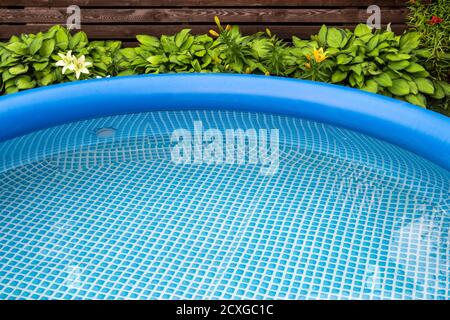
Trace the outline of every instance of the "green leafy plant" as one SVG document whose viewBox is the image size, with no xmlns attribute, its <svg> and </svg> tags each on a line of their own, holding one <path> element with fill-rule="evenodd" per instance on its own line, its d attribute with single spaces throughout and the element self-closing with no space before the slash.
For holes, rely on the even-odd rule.
<svg viewBox="0 0 450 320">
<path fill-rule="evenodd" d="M 409 1 L 409 10 L 408 23 L 420 36 L 420 48 L 422 48 L 424 54 L 420 57 L 420 61 L 430 73 L 435 88 L 435 92 L 431 97 L 435 100 L 440 100 L 444 98 L 445 94 L 448 90 L 448 82 L 450 78 L 450 0 L 436 0 L 431 2 L 418 1 Z M 450 100 L 447 95 L 445 102 L 441 102 L 431 101 L 434 106 L 437 102 L 443 109 L 448 109 L 450 104 Z"/>
<path fill-rule="evenodd" d="M 440 98 L 450 94 L 448 84 L 444 83 L 437 85 L 433 82 L 429 73 L 421 63 L 421 58 L 426 54 L 425 50 L 419 48 L 420 33 L 414 32 L 409 32 L 397 37 L 390 29 L 373 31 L 366 24 L 359 24 L 353 32 L 323 26 L 318 35 L 311 38 L 319 44 L 327 49 L 329 56 L 335 63 L 331 79 L 332 83 L 342 84 L 368 91 L 385 95 L 409 102 L 423 107 L 427 106 L 427 97 Z M 436 94 L 442 89 L 438 96 Z"/>
<path fill-rule="evenodd" d="M 72 35 L 64 28 L 60 26 L 54 26 L 48 32 L 28 35 L 14 36 L 6 43 L 0 43 L 0 71 L 1 75 L 0 90 L 6 93 L 12 93 L 22 90 L 63 82 L 95 77 L 101 77 L 115 74 L 113 59 L 121 45 L 118 41 L 99 42 L 89 42 L 85 33 L 81 32 Z M 68 57 L 69 51 L 75 65 L 82 63 L 83 67 L 90 66 L 88 73 L 79 74 L 71 67 L 64 70 L 61 63 L 58 67 L 58 61 L 62 60 L 62 56 Z"/>
<path fill-rule="evenodd" d="M 149 35 L 137 35 L 138 47 L 122 48 L 119 41 L 89 41 L 84 31 L 73 34 L 61 26 L 52 27 L 48 32 L 12 37 L 7 43 L 0 43 L 0 88 L 2 93 L 11 93 L 35 87 L 56 83 L 97 77 L 184 72 L 222 72 L 249 73 L 292 77 L 339 84 L 389 96 L 421 106 L 426 107 L 430 100 L 441 101 L 450 96 L 450 85 L 447 80 L 438 77 L 427 63 L 431 49 L 421 46 L 421 33 L 417 31 L 396 35 L 388 28 L 384 30 L 372 30 L 365 24 L 358 25 L 353 31 L 323 26 L 317 34 L 306 40 L 293 36 L 292 44 L 280 39 L 269 30 L 251 35 L 243 35 L 237 26 L 223 26 L 216 17 L 217 30 L 210 30 L 209 35 L 193 35 L 188 28 L 173 35 L 163 35 L 159 38 Z"/>
</svg>

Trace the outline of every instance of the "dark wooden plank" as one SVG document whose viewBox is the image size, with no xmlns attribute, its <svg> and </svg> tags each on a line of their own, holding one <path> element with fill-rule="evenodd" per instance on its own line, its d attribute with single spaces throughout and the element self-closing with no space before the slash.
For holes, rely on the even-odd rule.
<svg viewBox="0 0 450 320">
<path fill-rule="evenodd" d="M 289 7 L 323 7 L 356 6 L 362 7 L 374 4 L 381 6 L 406 6 L 406 0 L 379 0 L 375 1 L 371 0 L 255 0 L 251 1 L 247 0 L 0 0 L 0 6 L 6 7 L 23 6 L 32 6 L 59 7 L 72 5 L 76 5 L 90 7 L 209 7 L 246 7 L 275 6 L 280 7 L 284 6 Z"/>
<path fill-rule="evenodd" d="M 219 16 L 224 23 L 275 23 L 279 22 L 288 23 L 348 23 L 365 22 L 369 14 L 363 9 L 294 9 L 272 9 L 268 8 L 254 9 L 247 8 L 187 9 L 175 9 L 83 9 L 81 18 L 83 23 L 107 24 L 112 23 L 178 23 L 182 22 L 201 23 L 211 23 L 215 16 Z M 68 16 L 65 8 L 33 8 L 20 9 L 0 9 L 0 23 L 65 23 Z M 408 9 L 403 8 L 382 11 L 383 22 L 404 23 Z"/>
<path fill-rule="evenodd" d="M 199 34 L 208 32 L 208 30 L 216 27 L 213 25 L 193 25 L 189 26 L 173 25 L 83 25 L 82 30 L 86 32 L 91 39 L 110 39 L 133 40 L 137 34 L 149 34 L 158 36 L 162 34 L 172 34 L 179 31 L 183 28 L 190 28 L 195 33 Z M 318 32 L 321 25 L 246 25 L 241 27 L 244 34 L 250 34 L 259 31 L 264 31 L 266 27 L 270 28 L 273 33 L 283 38 L 291 38 L 292 34 L 308 39 L 310 35 Z M 49 29 L 52 25 L 39 24 L 35 25 L 3 25 L 0 29 L 0 39 L 6 39 L 13 35 L 24 33 L 36 33 L 40 31 L 44 31 Z M 400 32 L 406 29 L 406 25 L 402 24 L 396 24 L 392 25 L 393 31 Z M 356 25 L 348 24 L 340 27 L 352 29 Z"/>
</svg>

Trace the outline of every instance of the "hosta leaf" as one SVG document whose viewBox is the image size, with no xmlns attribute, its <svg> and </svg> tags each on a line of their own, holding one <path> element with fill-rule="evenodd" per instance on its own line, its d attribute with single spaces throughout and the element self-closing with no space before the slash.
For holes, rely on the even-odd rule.
<svg viewBox="0 0 450 320">
<path fill-rule="evenodd" d="M 367 50 L 371 51 L 377 47 L 379 40 L 379 35 L 376 35 L 372 37 L 367 44 Z"/>
<path fill-rule="evenodd" d="M 351 70 L 357 74 L 357 75 L 361 75 L 362 71 L 362 68 L 360 64 L 356 64 L 358 65 L 354 65 L 350 67 L 350 71 Z"/>
<path fill-rule="evenodd" d="M 78 47 L 81 48 L 85 46 L 87 41 L 87 37 L 85 33 L 81 31 L 79 32 L 77 32 L 74 36 L 73 35 L 69 41 L 69 48 L 73 50 L 74 49 Z"/>
<path fill-rule="evenodd" d="M 50 73 L 41 78 L 38 82 L 40 86 L 46 86 L 52 83 L 54 80 L 55 79 L 53 73 Z"/>
<path fill-rule="evenodd" d="M 3 82 L 5 82 L 15 77 L 16 76 L 12 74 L 7 70 L 2 73 L 2 78 Z"/>
<path fill-rule="evenodd" d="M 412 62 L 405 70 L 406 71 L 410 73 L 414 73 L 426 71 L 424 67 L 417 63 Z"/>
<path fill-rule="evenodd" d="M 337 83 L 341 82 L 346 79 L 348 73 L 347 72 L 343 72 L 339 70 L 337 70 L 333 73 L 332 77 L 332 81 L 333 83 Z"/>
<path fill-rule="evenodd" d="M 368 92 L 377 93 L 378 91 L 378 83 L 373 80 L 367 80 L 365 84 L 361 89 Z"/>
<path fill-rule="evenodd" d="M 27 46 L 25 43 L 19 42 L 12 42 L 6 46 L 7 49 L 18 55 L 22 55 L 26 54 L 27 50 Z"/>
<path fill-rule="evenodd" d="M 152 47 L 159 47 L 159 41 L 156 37 L 147 35 L 137 35 L 136 38 L 141 44 Z M 163 40 L 163 37 L 162 38 Z"/>
<path fill-rule="evenodd" d="M 161 63 L 163 59 L 163 56 L 159 55 L 154 55 L 156 56 L 149 56 L 151 57 L 147 58 L 148 59 L 146 60 L 152 64 L 156 65 Z"/>
<path fill-rule="evenodd" d="M 395 70 L 400 70 L 404 69 L 410 65 L 410 63 L 406 60 L 402 60 L 404 61 L 393 62 L 389 63 L 388 66 L 390 69 Z"/>
<path fill-rule="evenodd" d="M 9 68 L 8 71 L 13 75 L 17 75 L 25 73 L 28 71 L 28 67 L 29 66 L 20 64 L 14 67 Z"/>
<path fill-rule="evenodd" d="M 136 73 L 132 70 L 124 70 L 117 74 L 117 76 L 128 76 L 133 75 Z"/>
<path fill-rule="evenodd" d="M 374 79 L 380 86 L 385 87 L 390 87 L 393 85 L 391 77 L 386 73 L 382 73 L 374 78 Z"/>
<path fill-rule="evenodd" d="M 403 79 L 396 79 L 392 81 L 392 86 L 387 89 L 393 94 L 399 96 L 404 96 L 410 93 L 410 89 L 409 85 L 407 81 Z"/>
<path fill-rule="evenodd" d="M 122 55 L 126 57 L 128 59 L 132 59 L 136 57 L 136 53 L 134 48 L 125 48 L 120 51 Z"/>
<path fill-rule="evenodd" d="M 41 47 L 43 42 L 43 38 L 41 37 L 36 37 L 32 42 L 29 48 L 30 54 L 33 55 L 38 52 Z"/>
<path fill-rule="evenodd" d="M 408 81 L 408 83 L 410 87 L 410 91 L 411 93 L 416 95 L 417 94 L 419 93 L 418 88 L 415 82 L 413 81 Z"/>
<path fill-rule="evenodd" d="M 409 94 L 405 96 L 405 99 L 410 103 L 421 107 L 426 108 L 426 100 L 424 96 L 419 94 L 420 95 L 413 94 Z"/>
<path fill-rule="evenodd" d="M 179 49 L 187 39 L 188 35 L 191 30 L 192 29 L 183 29 L 183 30 L 176 34 L 175 37 L 175 44 Z"/>
<path fill-rule="evenodd" d="M 402 52 L 408 53 L 417 48 L 419 45 L 420 34 L 417 32 L 409 32 L 400 37 L 400 48 Z"/>
<path fill-rule="evenodd" d="M 446 96 L 450 96 L 450 83 L 448 83 L 444 81 L 438 81 L 439 84 L 442 88 L 443 89 Z"/>
<path fill-rule="evenodd" d="M 432 96 L 433 99 L 437 99 L 438 100 L 443 99 L 446 95 L 444 89 L 440 84 L 440 83 L 436 81 L 434 84 L 435 91 L 433 95 Z"/>
<path fill-rule="evenodd" d="M 419 91 L 423 93 L 433 95 L 435 90 L 433 84 L 431 80 L 424 78 L 416 78 L 418 79 L 414 79 Z"/>
<path fill-rule="evenodd" d="M 368 24 L 360 24 L 355 28 L 354 33 L 357 37 L 361 37 L 367 34 L 370 34 L 371 32 L 370 26 L 369 28 L 367 25 Z"/>
<path fill-rule="evenodd" d="M 19 89 L 14 85 L 15 86 L 11 86 L 5 89 L 6 94 L 10 94 L 15 93 L 19 91 Z"/>
<path fill-rule="evenodd" d="M 68 47 L 69 43 L 69 39 L 67 34 L 65 30 L 61 28 L 56 33 L 56 46 L 63 50 L 66 50 Z"/>
<path fill-rule="evenodd" d="M 387 54 L 386 57 L 389 61 L 400 61 L 409 59 L 411 56 L 408 54 L 399 53 L 395 54 L 393 53 L 389 53 L 391 54 Z"/>
<path fill-rule="evenodd" d="M 325 46 L 327 39 L 328 28 L 324 25 L 323 24 L 319 32 L 318 36 L 319 42 L 321 46 Z"/>
<path fill-rule="evenodd" d="M 45 57 L 50 57 L 55 47 L 55 40 L 53 39 L 46 39 L 48 40 L 44 40 L 42 45 L 39 51 L 40 56 Z"/>
<path fill-rule="evenodd" d="M 16 79 L 15 84 L 19 90 L 22 90 L 34 88 L 36 86 L 36 82 L 33 80 L 31 80 L 31 77 L 27 76 L 21 76 Z"/>
<path fill-rule="evenodd" d="M 33 67 L 35 71 L 41 71 L 45 69 L 48 65 L 48 60 L 47 62 L 43 62 L 39 63 L 40 62 L 33 63 Z"/>
<path fill-rule="evenodd" d="M 341 54 L 337 56 L 336 61 L 338 65 L 341 65 L 350 63 L 353 59 L 354 58 L 345 54 Z"/>
<path fill-rule="evenodd" d="M 327 39 L 327 45 L 330 47 L 335 48 L 339 48 L 342 41 L 342 36 L 341 31 L 335 28 L 330 28 L 329 30 L 328 28 Z"/>
</svg>

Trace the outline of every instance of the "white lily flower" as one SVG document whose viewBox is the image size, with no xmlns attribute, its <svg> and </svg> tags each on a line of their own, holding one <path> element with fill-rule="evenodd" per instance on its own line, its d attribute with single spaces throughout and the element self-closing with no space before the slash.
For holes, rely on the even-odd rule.
<svg viewBox="0 0 450 320">
<path fill-rule="evenodd" d="M 62 59 L 56 62 L 56 66 L 58 66 L 63 67 L 62 72 L 64 75 L 67 70 L 73 71 L 74 69 L 73 61 L 74 57 L 72 56 L 72 52 L 70 49 L 65 56 L 63 53 L 58 53 L 58 56 Z"/>
<path fill-rule="evenodd" d="M 74 57 L 73 62 L 74 69 L 72 70 L 76 72 L 76 77 L 78 80 L 81 74 L 81 73 L 88 74 L 89 74 L 89 72 L 88 67 L 92 65 L 92 63 L 88 61 L 85 60 L 85 56 L 83 55 L 78 58 Z"/>
</svg>

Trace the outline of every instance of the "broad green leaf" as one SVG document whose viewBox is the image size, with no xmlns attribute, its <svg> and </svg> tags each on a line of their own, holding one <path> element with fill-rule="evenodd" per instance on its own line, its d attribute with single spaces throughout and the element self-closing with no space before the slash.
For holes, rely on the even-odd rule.
<svg viewBox="0 0 450 320">
<path fill-rule="evenodd" d="M 332 81 L 332 83 L 339 83 L 346 79 L 348 73 L 347 72 L 343 72 L 339 70 L 336 70 L 333 74 L 331 79 Z"/>
<path fill-rule="evenodd" d="M 33 67 L 35 71 L 41 71 L 45 69 L 48 65 L 48 61 L 46 62 L 42 62 L 38 63 L 40 62 L 33 63 Z"/>
<path fill-rule="evenodd" d="M 357 74 L 358 76 L 361 75 L 362 71 L 362 68 L 360 64 L 356 64 L 358 65 L 353 65 L 350 67 L 350 71 L 351 70 Z"/>
<path fill-rule="evenodd" d="M 371 29 L 365 24 L 360 24 L 355 28 L 354 33 L 357 37 L 361 37 L 368 34 L 371 34 Z"/>
<path fill-rule="evenodd" d="M 14 67 L 9 68 L 8 72 L 9 71 L 12 75 L 19 75 L 27 72 L 28 71 L 28 67 L 29 66 L 20 64 Z"/>
<path fill-rule="evenodd" d="M 2 74 L 2 78 L 3 82 L 5 82 L 15 77 L 16 76 L 12 74 L 7 70 L 5 70 Z"/>
<path fill-rule="evenodd" d="M 415 82 L 410 80 L 409 82 L 408 80 L 408 83 L 410 87 L 410 92 L 413 94 L 417 95 L 419 93 L 418 88 Z"/>
<path fill-rule="evenodd" d="M 433 95 L 432 94 L 432 98 L 438 100 L 443 99 L 446 95 L 443 87 L 436 81 L 434 84 L 435 91 Z"/>
<path fill-rule="evenodd" d="M 327 39 L 327 45 L 330 47 L 335 48 L 339 48 L 342 41 L 342 35 L 340 31 L 338 29 L 334 28 L 330 28 L 329 30 L 328 28 Z"/>
<path fill-rule="evenodd" d="M 405 96 L 405 99 L 410 103 L 421 107 L 426 108 L 426 99 L 421 95 L 409 94 Z"/>
<path fill-rule="evenodd" d="M 46 41 L 45 39 L 39 51 L 40 56 L 45 57 L 50 57 L 51 53 L 52 54 L 55 47 L 55 40 L 53 39 L 47 39 Z"/>
<path fill-rule="evenodd" d="M 448 83 L 444 81 L 438 81 L 439 84 L 443 89 L 446 96 L 450 96 L 450 83 Z"/>
<path fill-rule="evenodd" d="M 27 46 L 25 43 L 19 42 L 12 42 L 6 46 L 7 49 L 18 55 L 22 55 L 26 54 L 27 50 Z"/>
<path fill-rule="evenodd" d="M 386 57 L 389 61 L 395 61 L 393 62 L 399 61 L 406 60 L 410 58 L 411 56 L 408 54 L 396 53 L 398 54 L 391 53 L 389 54 L 387 54 Z"/>
<path fill-rule="evenodd" d="M 410 63 L 406 60 L 402 60 L 404 61 L 393 62 L 389 63 L 388 66 L 390 69 L 395 70 L 400 70 L 404 69 L 410 65 Z"/>
<path fill-rule="evenodd" d="M 151 57 L 147 58 L 147 61 L 151 63 L 152 64 L 157 65 L 161 63 L 164 59 L 165 58 L 161 55 L 157 55 L 153 56 L 149 56 Z"/>
<path fill-rule="evenodd" d="M 195 71 L 197 72 L 201 72 L 202 70 L 202 69 L 197 59 L 194 59 L 192 62 L 192 66 Z"/>
<path fill-rule="evenodd" d="M 191 30 L 192 29 L 183 29 L 183 30 L 176 34 L 175 37 L 175 44 L 179 49 L 187 39 L 188 35 Z"/>
<path fill-rule="evenodd" d="M 380 38 L 379 35 L 376 35 L 372 37 L 367 44 L 367 50 L 370 51 L 374 50 L 377 46 Z"/>
<path fill-rule="evenodd" d="M 419 91 L 423 93 L 433 95 L 435 90 L 433 84 L 431 80 L 424 78 L 416 78 L 418 79 L 414 79 Z"/>
<path fill-rule="evenodd" d="M 22 90 L 34 88 L 36 86 L 36 82 L 33 80 L 31 80 L 31 77 L 27 76 L 21 76 L 16 79 L 15 84 L 19 90 Z"/>
<path fill-rule="evenodd" d="M 411 62 L 410 65 L 404 70 L 410 73 L 414 73 L 426 71 L 424 67 L 417 63 Z"/>
<path fill-rule="evenodd" d="M 15 86 L 11 86 L 5 89 L 6 94 L 10 94 L 15 93 L 19 91 L 19 89 L 14 85 Z"/>
<path fill-rule="evenodd" d="M 61 28 L 56 33 L 56 46 L 63 50 L 66 50 L 68 47 L 69 43 L 69 39 L 67 34 L 65 30 Z"/>
<path fill-rule="evenodd" d="M 43 41 L 42 35 L 41 37 L 36 37 L 32 42 L 29 48 L 30 54 L 33 55 L 37 52 L 38 52 L 42 45 Z"/>
<path fill-rule="evenodd" d="M 84 47 L 87 41 L 87 37 L 85 33 L 81 31 L 79 32 L 78 32 L 73 36 L 71 38 L 69 42 L 69 48 L 73 50 L 74 49 L 78 47 L 76 46 L 83 47 Z"/>
<path fill-rule="evenodd" d="M 327 29 L 326 25 L 322 25 L 322 26 L 319 32 L 318 36 L 319 42 L 321 46 L 325 46 L 327 39 L 328 27 Z"/>
<path fill-rule="evenodd" d="M 125 48 L 120 51 L 122 55 L 126 57 L 128 59 L 132 59 L 136 57 L 136 53 L 134 48 Z"/>
<path fill-rule="evenodd" d="M 381 73 L 381 74 L 375 77 L 374 79 L 380 86 L 385 87 L 390 87 L 393 85 L 391 77 L 386 73 Z"/>
<path fill-rule="evenodd" d="M 417 32 L 409 32 L 401 36 L 400 41 L 400 48 L 402 52 L 408 53 L 415 49 L 419 46 L 420 40 L 420 34 Z"/>
<path fill-rule="evenodd" d="M 38 82 L 40 86 L 46 86 L 50 84 L 54 81 L 54 77 L 53 73 L 50 73 L 41 78 Z"/>
<path fill-rule="evenodd" d="M 368 92 L 377 93 L 378 91 L 378 83 L 373 80 L 367 80 L 365 84 L 361 89 Z"/>
<path fill-rule="evenodd" d="M 134 71 L 130 70 L 125 70 L 117 74 L 117 76 L 127 76 L 134 75 L 135 73 Z"/>
<path fill-rule="evenodd" d="M 144 45 L 152 47 L 159 47 L 160 42 L 159 41 L 156 37 L 147 35 L 137 35 L 136 37 L 139 42 Z M 163 39 L 163 37 L 160 38 Z"/>
<path fill-rule="evenodd" d="M 392 81 L 392 86 L 387 89 L 393 94 L 399 96 L 404 96 L 410 93 L 410 88 L 407 81 L 403 79 L 396 79 Z"/>
<path fill-rule="evenodd" d="M 353 59 L 354 58 L 345 54 L 341 54 L 337 56 L 336 61 L 338 65 L 342 65 L 350 63 Z"/>
</svg>

